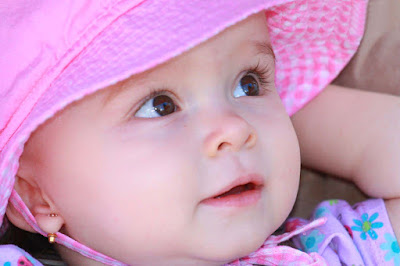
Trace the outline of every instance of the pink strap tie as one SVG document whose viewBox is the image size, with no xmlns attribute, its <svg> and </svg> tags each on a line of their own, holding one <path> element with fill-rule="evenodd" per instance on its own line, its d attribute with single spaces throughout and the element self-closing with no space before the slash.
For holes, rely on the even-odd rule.
<svg viewBox="0 0 400 266">
<path fill-rule="evenodd" d="M 310 253 L 306 253 L 288 246 L 278 246 L 278 244 L 289 239 L 294 236 L 305 232 L 309 230 L 322 225 L 326 223 L 327 219 L 324 217 L 318 219 L 295 230 L 278 236 L 270 236 L 258 250 L 245 257 L 240 258 L 225 265 L 226 266 L 244 266 L 257 264 L 264 265 L 308 265 L 317 266 L 328 265 L 324 258 L 315 252 Z"/>
<path fill-rule="evenodd" d="M 278 244 L 287 240 L 294 236 L 305 232 L 309 230 L 322 225 L 326 223 L 327 219 L 328 218 L 324 217 L 313 221 L 294 230 L 277 236 L 270 236 L 258 250 L 245 257 L 240 258 L 225 265 L 226 266 L 244 266 L 256 264 L 267 265 L 311 265 L 313 266 L 328 265 L 323 257 L 314 252 L 309 254 L 287 246 L 278 246 Z M 61 233 L 57 233 L 56 242 L 64 245 L 75 251 L 80 253 L 85 256 L 108 265 L 118 265 L 123 266 L 125 264 L 104 255 L 81 244 Z M 26 221 L 36 230 L 46 237 L 46 233 L 39 228 L 34 218 L 17 193 L 13 190 L 10 200 L 14 206 L 21 214 L 25 216 Z"/>
</svg>

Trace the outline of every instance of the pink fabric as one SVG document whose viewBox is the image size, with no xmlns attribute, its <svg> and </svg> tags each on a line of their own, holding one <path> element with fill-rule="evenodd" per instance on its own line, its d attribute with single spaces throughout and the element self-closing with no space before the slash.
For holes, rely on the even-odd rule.
<svg viewBox="0 0 400 266">
<path fill-rule="evenodd" d="M 268 23 L 272 45 L 277 58 L 276 71 L 276 85 L 288 113 L 292 115 L 318 94 L 330 83 L 349 61 L 357 49 L 364 31 L 367 1 L 341 0 L 342 1 L 298 0 L 292 3 L 275 7 L 267 11 Z"/>
<path fill-rule="evenodd" d="M 16 193 L 12 193 L 15 175 L 18 169 L 18 161 L 25 143 L 31 134 L 38 126 L 67 105 L 99 89 L 155 66 L 183 52 L 215 35 L 222 30 L 254 13 L 268 9 L 267 16 L 272 44 L 277 57 L 276 74 L 276 85 L 288 112 L 292 114 L 316 95 L 331 81 L 350 59 L 357 49 L 363 33 L 367 0 L 300 0 L 292 2 L 288 0 L 228 0 L 213 1 L 195 0 L 189 2 L 176 0 L 106 0 L 90 1 L 76 0 L 62 1 L 40 0 L 5 0 L 0 6 L 0 112 L 0 226 L 10 197 L 13 203 L 22 206 L 19 210 L 33 227 L 37 229 L 36 222 Z M 67 238 L 61 243 L 71 248 L 78 246 L 73 240 Z M 75 250 L 86 250 L 82 245 Z"/>
<path fill-rule="evenodd" d="M 270 236 L 265 242 L 261 248 L 247 256 L 224 265 L 229 266 L 250 266 L 255 264 L 258 265 L 298 265 L 296 266 L 305 265 L 310 265 L 317 266 L 328 265 L 324 259 L 317 253 L 313 252 L 309 254 L 287 246 L 276 246 L 280 243 L 288 240 L 294 236 L 303 234 L 303 233 L 320 226 L 326 223 L 327 219 L 325 218 L 320 218 L 304 225 L 291 232 L 276 236 Z"/>
</svg>

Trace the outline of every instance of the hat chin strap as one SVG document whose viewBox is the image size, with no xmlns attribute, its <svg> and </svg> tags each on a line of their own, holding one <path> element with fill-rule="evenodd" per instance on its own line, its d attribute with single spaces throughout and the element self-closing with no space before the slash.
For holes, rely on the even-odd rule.
<svg viewBox="0 0 400 266">
<path fill-rule="evenodd" d="M 116 265 L 121 266 L 126 264 L 111 258 L 92 249 L 74 240 L 68 236 L 57 231 L 56 235 L 55 242 L 64 246 L 74 251 L 79 253 L 84 256 L 107 265 Z M 24 218 L 29 225 L 36 231 L 47 238 L 47 233 L 42 230 L 38 225 L 34 217 L 21 198 L 13 188 L 9 201 L 17 210 Z"/>
<path fill-rule="evenodd" d="M 302 262 L 301 265 L 327 265 L 326 261 L 319 254 L 315 253 L 308 254 L 298 250 L 285 246 L 276 246 L 280 243 L 289 239 L 294 236 L 302 233 L 316 227 L 323 225 L 327 222 L 327 218 L 323 217 L 318 219 L 295 230 L 278 236 L 270 236 L 265 242 L 261 248 L 247 256 L 224 265 L 228 266 L 251 265 L 259 262 L 276 265 L 283 263 L 281 262 L 291 263 Z M 55 242 L 81 254 L 84 256 L 107 265 L 114 265 L 121 266 L 126 264 L 118 261 L 100 253 L 76 241 L 64 234 L 57 232 L 56 235 Z M 32 228 L 47 238 L 47 233 L 42 230 L 37 224 L 35 219 L 16 191 L 13 190 L 9 200 L 18 211 L 25 219 Z"/>
</svg>

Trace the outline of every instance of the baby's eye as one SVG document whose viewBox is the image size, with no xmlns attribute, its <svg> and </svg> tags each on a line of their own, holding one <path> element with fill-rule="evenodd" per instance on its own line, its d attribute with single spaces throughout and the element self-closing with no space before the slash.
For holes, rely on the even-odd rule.
<svg viewBox="0 0 400 266">
<path fill-rule="evenodd" d="M 259 85 L 255 77 L 254 77 L 250 74 L 248 74 L 243 77 L 242 77 L 240 81 L 236 87 L 233 93 L 234 97 L 251 96 L 256 96 L 260 95 L 260 90 Z"/>
<path fill-rule="evenodd" d="M 157 95 L 146 101 L 135 114 L 135 117 L 150 118 L 165 116 L 170 114 L 176 111 L 177 107 L 174 102 L 169 96 L 165 95 Z"/>
</svg>

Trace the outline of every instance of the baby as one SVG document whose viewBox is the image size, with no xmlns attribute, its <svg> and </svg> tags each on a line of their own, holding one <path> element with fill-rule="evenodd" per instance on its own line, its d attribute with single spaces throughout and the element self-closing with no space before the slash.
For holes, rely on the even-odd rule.
<svg viewBox="0 0 400 266">
<path fill-rule="evenodd" d="M 259 0 L 227 1 L 192 1 L 188 4 L 171 1 L 155 1 L 147 0 L 87 5 L 71 2 L 68 8 L 83 27 L 71 27 L 69 34 L 79 41 L 72 43 L 72 39 L 64 39 L 60 45 L 69 49 L 55 50 L 55 59 L 45 53 L 30 66 L 33 74 L 38 68 L 49 72 L 45 78 L 30 74 L 7 86 L 2 86 L 0 181 L 4 200 L 0 201 L 10 223 L 24 230 L 41 233 L 57 244 L 57 249 L 66 263 L 73 265 L 97 265 L 101 263 L 113 265 L 216 265 L 246 261 L 246 256 L 271 243 L 265 240 L 287 219 L 295 201 L 299 183 L 300 151 L 296 133 L 289 117 L 323 89 L 351 57 L 357 46 L 363 30 L 351 36 L 349 51 L 343 47 L 342 58 L 319 73 L 307 56 L 301 58 L 302 46 L 278 47 L 294 36 L 280 35 L 279 29 L 271 33 L 274 23 L 286 24 L 283 18 L 290 16 L 297 22 L 296 14 L 327 12 L 317 1 L 302 1 L 296 2 Z M 373 200 L 362 204 L 364 210 L 375 205 L 385 226 L 377 224 L 375 218 L 359 215 L 361 231 L 374 238 L 371 228 L 383 228 L 394 245 L 398 243 L 393 233 L 400 235 L 398 184 L 384 182 L 367 174 L 347 175 L 358 157 L 350 151 L 364 148 L 347 120 L 324 120 L 331 114 L 316 111 L 338 104 L 346 104 L 345 96 L 354 93 L 332 86 L 293 117 L 306 164 L 335 173 L 336 168 L 341 169 L 340 175 L 353 181 L 372 196 L 392 199 L 386 202 L 388 217 L 382 200 Z M 326 255 L 306 243 L 301 236 L 313 234 L 305 220 L 290 220 L 287 225 L 288 232 L 304 233 L 297 238 L 298 247 L 311 254 L 291 252 L 317 265 L 343 255 L 339 240 Z M 319 146 L 329 137 L 328 131 L 339 124 L 351 129 L 341 145 L 356 144 L 348 148 L 350 161 L 333 158 L 315 160 Z M 347 211 L 351 217 L 358 217 L 358 209 L 350 211 L 345 203 L 339 202 L 340 208 L 318 207 L 315 214 L 318 224 L 312 228 L 333 228 L 332 222 L 344 220 L 332 214 Z M 65 6 L 49 1 L 34 12 L 49 13 L 54 29 L 69 22 Z M 316 78 L 307 75 L 315 69 L 322 78 L 302 87 L 303 91 L 292 92 L 286 73 L 292 73 L 299 84 Z M 395 106 L 399 100 L 378 96 L 370 99 L 361 92 L 360 102 Z M 326 121 L 317 139 L 304 132 L 319 119 Z M 14 265 L 19 257 L 8 255 L 17 248 L 7 246 L 0 261 Z M 364 19 L 366 2 L 354 1 L 355 10 L 362 11 L 359 20 Z M 303 72 L 296 68 L 296 54 L 310 67 Z M 23 251 L 18 250 L 27 263 L 39 263 Z M 311 35 L 302 37 L 307 46 L 317 45 Z M 289 261 L 278 247 L 274 253 L 280 256 L 279 264 Z M 16 4 L 8 12 L 24 13 Z M 338 154 L 340 149 L 332 147 L 333 143 L 327 154 Z M 58 34 L 54 33 L 49 40 L 55 45 Z M 371 250 L 360 250 L 361 260 Z M 394 254 L 387 263 L 400 262 Z M 396 180 L 388 173 L 386 181 Z M 263 264 L 271 265 L 267 255 Z M 328 52 L 332 59 L 340 56 Z M 11 100 L 20 101 L 17 107 Z M 391 154 L 398 154 L 397 146 Z M 282 85 L 277 91 L 275 83 Z M 370 117 L 360 113 L 361 118 Z"/>
</svg>

